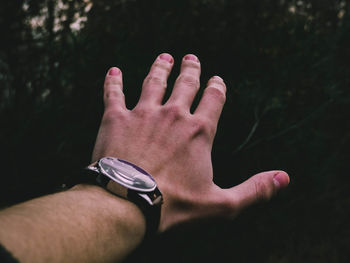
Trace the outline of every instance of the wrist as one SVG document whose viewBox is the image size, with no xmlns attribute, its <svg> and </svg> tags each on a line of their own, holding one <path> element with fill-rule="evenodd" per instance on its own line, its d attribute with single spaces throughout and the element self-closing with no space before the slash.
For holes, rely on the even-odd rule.
<svg viewBox="0 0 350 263">
<path fill-rule="evenodd" d="M 79 196 L 84 196 L 84 198 L 89 198 L 95 206 L 99 206 L 102 213 L 105 217 L 105 221 L 112 225 L 116 226 L 116 229 L 122 230 L 122 232 L 131 236 L 143 237 L 145 233 L 146 229 L 146 224 L 144 216 L 139 207 L 133 203 L 129 201 L 115 195 L 103 188 L 95 185 L 81 184 L 77 184 L 67 191 L 73 191 L 79 194 Z"/>
<path fill-rule="evenodd" d="M 96 162 L 90 165 L 83 170 L 83 172 L 86 178 L 96 178 L 95 184 L 96 183 L 110 193 L 126 200 L 136 205 L 142 212 L 146 222 L 146 239 L 158 231 L 160 218 L 161 206 L 163 202 L 163 197 L 157 186 L 157 183 L 151 175 L 140 167 L 131 162 L 113 157 L 103 157 Z"/>
</svg>

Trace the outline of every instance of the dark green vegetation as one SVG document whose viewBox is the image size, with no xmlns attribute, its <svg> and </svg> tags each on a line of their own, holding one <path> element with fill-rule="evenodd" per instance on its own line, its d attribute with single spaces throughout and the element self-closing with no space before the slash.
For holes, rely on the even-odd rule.
<svg viewBox="0 0 350 263">
<path fill-rule="evenodd" d="M 213 159 L 216 182 L 223 187 L 231 186 L 262 170 L 283 169 L 291 175 L 291 186 L 270 203 L 258 206 L 244 213 L 235 222 L 212 222 L 176 229 L 163 237 L 170 246 L 162 242 L 157 243 L 163 253 L 151 261 L 167 262 L 345 262 L 350 239 L 349 220 L 346 216 L 350 206 L 348 169 L 350 142 L 350 1 L 328 0 L 274 0 L 195 0 L 189 1 L 95 0 L 26 1 L 24 7 L 21 1 L 6 1 L 0 7 L 0 94 L 1 204 L 6 205 L 57 190 L 80 168 L 88 164 L 103 108 L 101 95 L 104 75 L 109 67 L 115 65 L 123 70 L 125 92 L 129 108 L 136 104 L 143 79 L 154 58 L 161 52 L 169 52 L 174 56 L 176 65 L 169 83 L 173 81 L 178 72 L 180 59 L 187 53 L 198 54 L 203 66 L 202 87 L 211 75 L 218 74 L 224 78 L 228 87 L 227 102 L 220 122 L 213 152 Z M 80 30 L 72 30 L 70 26 L 76 19 L 76 13 L 88 18 Z M 57 2 L 64 3 L 63 8 L 57 9 Z M 94 3 L 86 13 L 88 3 Z M 154 244 L 151 251 L 158 250 Z"/>
</svg>

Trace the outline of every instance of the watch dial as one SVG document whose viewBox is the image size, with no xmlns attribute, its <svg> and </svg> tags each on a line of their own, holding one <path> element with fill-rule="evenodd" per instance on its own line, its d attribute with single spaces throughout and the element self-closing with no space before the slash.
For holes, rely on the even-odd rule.
<svg viewBox="0 0 350 263">
<path fill-rule="evenodd" d="M 144 192 L 148 192 L 152 191 L 156 188 L 156 184 L 153 178 L 145 171 L 139 167 L 129 162 L 119 159 L 111 157 L 104 157 L 99 162 L 99 166 L 101 173 L 107 176 L 114 181 L 130 189 Z"/>
</svg>

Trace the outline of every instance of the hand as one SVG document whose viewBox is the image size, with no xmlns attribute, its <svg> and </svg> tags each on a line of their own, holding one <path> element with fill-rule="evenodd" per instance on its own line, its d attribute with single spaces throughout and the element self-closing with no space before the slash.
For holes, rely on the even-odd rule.
<svg viewBox="0 0 350 263">
<path fill-rule="evenodd" d="M 105 109 L 92 157 L 93 161 L 106 156 L 112 156 L 132 162 L 149 172 L 155 179 L 164 198 L 159 231 L 163 231 L 178 223 L 200 218 L 221 216 L 222 217 L 234 217 L 243 208 L 261 199 L 268 199 L 280 188 L 287 186 L 289 182 L 289 177 L 285 172 L 279 171 L 264 172 L 256 175 L 239 185 L 228 189 L 222 189 L 213 183 L 213 173 L 211 157 L 212 144 L 216 131 L 218 121 L 225 101 L 226 86 L 223 80 L 217 76 L 212 77 L 209 81 L 198 106 L 192 115 L 189 110 L 200 85 L 200 63 L 197 57 L 193 55 L 187 55 L 182 59 L 181 71 L 176 81 L 171 95 L 166 104 L 161 105 L 167 84 L 167 80 L 173 66 L 174 61 L 171 55 L 164 53 L 157 57 L 144 81 L 140 99 L 134 110 L 127 110 L 123 92 L 122 72 L 117 68 L 111 68 L 106 76 L 104 87 L 104 97 Z"/>
</svg>

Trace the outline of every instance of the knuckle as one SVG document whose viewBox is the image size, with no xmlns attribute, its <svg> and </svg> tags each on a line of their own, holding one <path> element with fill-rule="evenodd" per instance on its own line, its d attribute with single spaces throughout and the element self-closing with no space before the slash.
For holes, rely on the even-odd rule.
<svg viewBox="0 0 350 263">
<path fill-rule="evenodd" d="M 152 115 L 153 111 L 152 107 L 150 106 L 145 105 L 141 106 L 138 106 L 134 108 L 132 112 L 138 117 L 138 118 L 143 119 L 147 118 Z"/>
<path fill-rule="evenodd" d="M 184 68 L 187 69 L 197 70 L 199 71 L 201 67 L 200 65 L 201 64 L 195 61 L 189 60 L 184 60 L 183 63 Z"/>
<path fill-rule="evenodd" d="M 193 123 L 194 128 L 200 132 L 206 132 L 208 128 L 208 125 L 207 121 L 202 118 L 196 118 L 194 122 Z"/>
<path fill-rule="evenodd" d="M 222 78 L 218 77 L 219 76 L 215 76 L 211 78 L 208 82 L 208 86 L 213 85 L 220 87 L 225 93 L 226 89 L 226 85 Z"/>
<path fill-rule="evenodd" d="M 162 62 L 164 61 L 157 60 L 153 65 L 154 68 L 166 71 L 166 72 L 170 72 L 171 66 L 171 64 L 167 62 Z"/>
<path fill-rule="evenodd" d="M 104 99 L 106 100 L 110 100 L 116 98 L 120 96 L 124 97 L 124 95 L 122 91 L 118 88 L 108 88 L 110 89 L 105 89 L 104 94 Z"/>
<path fill-rule="evenodd" d="M 209 120 L 210 119 L 202 118 L 195 118 L 192 122 L 192 133 L 194 136 L 199 135 L 205 135 L 209 137 L 215 134 L 216 128 L 215 130 L 215 126 L 213 129 L 213 126 Z"/>
<path fill-rule="evenodd" d="M 166 83 L 165 79 L 162 78 L 155 74 L 148 74 L 144 81 L 144 85 L 147 86 L 151 86 L 164 87 L 164 88 L 166 87 Z"/>
<path fill-rule="evenodd" d="M 163 111 L 166 117 L 167 118 L 173 121 L 179 120 L 184 118 L 185 117 L 185 113 L 183 109 L 179 106 L 175 104 L 170 104 L 172 105 L 165 106 Z"/>
<path fill-rule="evenodd" d="M 125 119 L 126 117 L 125 113 L 124 112 L 121 108 L 117 107 L 112 107 L 114 108 L 106 109 L 103 115 L 102 123 L 111 123 L 117 121 L 115 120 L 121 121 Z"/>
<path fill-rule="evenodd" d="M 215 86 L 208 86 L 206 89 L 206 94 L 212 98 L 214 100 L 218 101 L 222 104 L 224 104 L 226 100 L 226 96 L 224 92 L 222 90 Z"/>
<path fill-rule="evenodd" d="M 196 88 L 197 89 L 199 89 L 200 83 L 198 78 L 190 74 L 180 74 L 180 76 L 178 78 L 178 82 L 183 85 Z"/>
<path fill-rule="evenodd" d="M 258 179 L 254 181 L 255 191 L 256 196 L 258 200 L 263 201 L 267 201 L 271 199 L 272 193 L 273 192 L 271 187 L 266 181 L 261 178 L 256 178 Z"/>
</svg>

